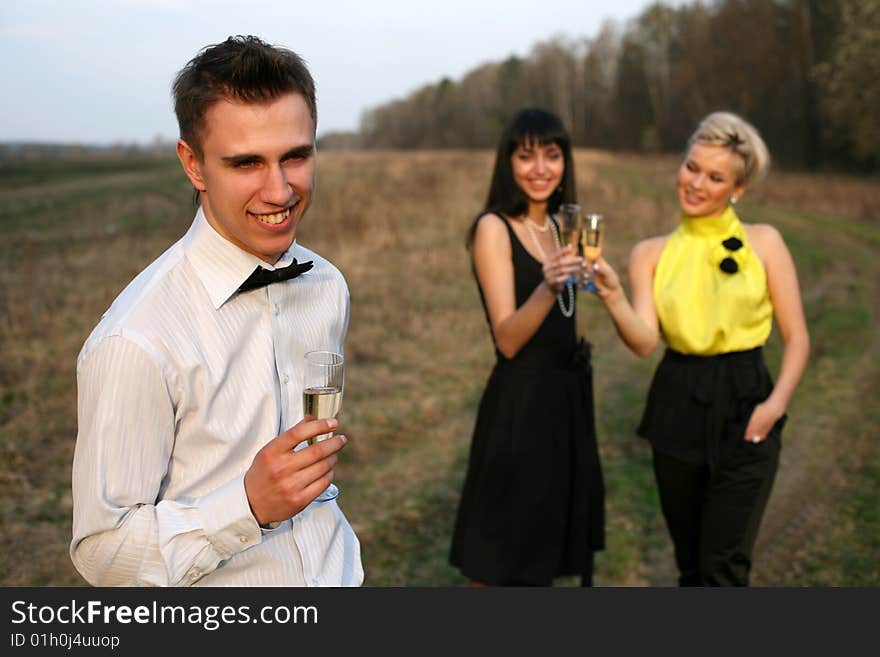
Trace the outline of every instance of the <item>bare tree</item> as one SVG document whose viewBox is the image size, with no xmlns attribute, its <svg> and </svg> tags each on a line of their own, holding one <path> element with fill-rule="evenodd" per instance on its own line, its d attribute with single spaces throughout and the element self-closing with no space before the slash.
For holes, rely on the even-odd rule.
<svg viewBox="0 0 880 657">
<path fill-rule="evenodd" d="M 822 105 L 833 125 L 841 134 L 849 146 L 853 155 L 869 166 L 876 167 L 880 158 L 880 112 L 880 56 L 880 0 L 842 0 L 841 5 L 841 27 L 833 43 L 833 51 L 829 60 L 815 67 L 823 93 Z"/>
</svg>

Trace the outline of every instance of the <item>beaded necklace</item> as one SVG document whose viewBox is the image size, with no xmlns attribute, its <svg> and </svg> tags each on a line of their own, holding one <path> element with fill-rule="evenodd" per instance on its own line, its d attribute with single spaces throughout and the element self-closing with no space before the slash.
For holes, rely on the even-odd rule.
<svg viewBox="0 0 880 657">
<path fill-rule="evenodd" d="M 541 232 L 546 232 L 550 227 L 557 249 L 561 248 L 561 240 L 555 222 L 550 219 L 549 216 L 545 217 L 545 222 L 543 228 L 539 227 L 533 223 L 528 216 L 524 216 L 524 222 L 529 233 L 541 257 L 542 264 L 546 259 L 546 255 L 542 246 L 535 232 L 536 229 Z M 568 301 L 568 308 L 565 307 L 562 291 L 557 294 L 557 300 L 560 310 L 564 317 L 569 318 L 573 315 L 575 309 L 573 283 L 567 280 L 564 287 L 567 291 Z"/>
</svg>

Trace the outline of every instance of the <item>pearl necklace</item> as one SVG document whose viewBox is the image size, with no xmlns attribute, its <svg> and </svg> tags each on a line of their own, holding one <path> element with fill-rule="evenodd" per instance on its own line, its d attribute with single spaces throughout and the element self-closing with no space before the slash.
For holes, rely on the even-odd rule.
<svg viewBox="0 0 880 657">
<path fill-rule="evenodd" d="M 556 247 L 561 249 L 561 240 L 555 222 L 550 219 L 549 216 L 545 216 L 545 223 L 543 227 L 538 227 L 528 216 L 524 216 L 524 222 L 529 233 L 541 257 L 541 262 L 546 261 L 546 254 L 534 230 L 545 232 L 551 227 Z M 575 307 L 573 285 L 571 281 L 566 281 L 564 286 L 567 291 L 568 301 L 568 308 L 566 308 L 563 299 L 562 292 L 557 294 L 557 300 L 560 310 L 564 317 L 568 318 L 572 317 Z"/>
<path fill-rule="evenodd" d="M 541 233 L 545 233 L 550 227 L 551 222 L 549 218 L 545 214 L 545 220 L 543 226 L 538 226 L 527 214 L 523 216 L 525 224 Z"/>
</svg>

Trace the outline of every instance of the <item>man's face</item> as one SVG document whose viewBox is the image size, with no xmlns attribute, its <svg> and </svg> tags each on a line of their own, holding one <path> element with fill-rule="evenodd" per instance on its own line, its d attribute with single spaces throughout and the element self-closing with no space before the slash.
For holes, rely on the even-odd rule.
<svg viewBox="0 0 880 657">
<path fill-rule="evenodd" d="M 275 263 L 292 243 L 299 221 L 310 204 L 315 184 L 315 127 L 306 101 L 300 93 L 288 93 L 272 101 L 256 104 L 226 99 L 216 102 L 207 111 L 201 158 L 197 158 L 190 146 L 181 140 L 178 145 L 178 155 L 193 185 L 201 191 L 201 199 L 207 219 L 217 232 L 233 244 L 271 264 Z"/>
</svg>

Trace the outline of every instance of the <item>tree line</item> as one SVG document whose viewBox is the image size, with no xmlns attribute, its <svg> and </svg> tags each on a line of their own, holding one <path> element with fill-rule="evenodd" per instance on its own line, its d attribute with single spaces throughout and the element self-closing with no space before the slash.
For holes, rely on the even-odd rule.
<svg viewBox="0 0 880 657">
<path fill-rule="evenodd" d="M 330 134 L 321 139 L 325 147 L 396 148 L 493 148 L 510 113 L 524 106 L 541 106 L 560 114 L 577 146 L 643 152 L 670 152 L 680 150 L 698 120 L 712 110 L 725 109 L 742 114 L 759 128 L 776 160 L 795 167 L 877 170 L 880 154 L 880 0 L 716 0 L 673 7 L 658 1 L 623 26 L 607 21 L 594 38 L 554 37 L 535 45 L 527 57 L 514 56 L 478 67 L 456 81 L 447 78 L 426 85 L 406 97 L 365 111 L 357 134 Z"/>
</svg>

